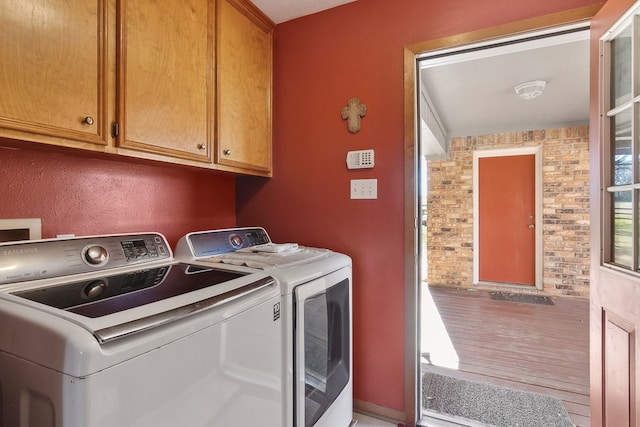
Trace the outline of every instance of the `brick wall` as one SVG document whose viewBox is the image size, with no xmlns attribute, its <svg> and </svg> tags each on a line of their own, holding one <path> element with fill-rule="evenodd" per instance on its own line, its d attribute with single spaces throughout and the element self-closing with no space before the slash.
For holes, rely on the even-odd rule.
<svg viewBox="0 0 640 427">
<path fill-rule="evenodd" d="M 477 150 L 488 150 L 535 146 L 542 146 L 543 202 L 543 277 L 544 293 L 587 297 L 589 293 L 589 173 L 588 126 L 573 127 L 455 138 L 451 139 L 450 155 L 447 159 L 427 162 L 428 175 L 426 236 L 427 254 L 427 280 L 429 284 L 462 287 L 473 287 L 473 152 Z"/>
</svg>

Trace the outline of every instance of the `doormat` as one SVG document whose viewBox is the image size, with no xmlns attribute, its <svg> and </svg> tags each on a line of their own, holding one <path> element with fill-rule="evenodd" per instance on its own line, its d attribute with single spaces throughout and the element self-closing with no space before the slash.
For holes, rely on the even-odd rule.
<svg viewBox="0 0 640 427">
<path fill-rule="evenodd" d="M 460 379 L 445 375 L 429 372 L 423 375 L 422 393 L 423 397 L 423 409 L 449 416 L 459 417 L 484 423 L 491 426 L 502 427 L 570 427 L 574 426 L 563 404 L 559 399 L 536 393 L 526 392 L 514 389 Z"/>
<path fill-rule="evenodd" d="M 525 294 L 506 292 L 490 292 L 491 299 L 496 300 L 514 302 L 526 303 L 533 304 L 554 305 L 553 301 L 550 297 L 546 296 L 531 294 Z"/>
</svg>

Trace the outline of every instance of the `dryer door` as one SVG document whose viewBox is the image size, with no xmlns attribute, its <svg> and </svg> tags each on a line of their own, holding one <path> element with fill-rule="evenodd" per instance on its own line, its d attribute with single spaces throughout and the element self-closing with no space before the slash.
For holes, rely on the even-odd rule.
<svg viewBox="0 0 640 427">
<path fill-rule="evenodd" d="M 352 419 L 351 350 L 351 277 L 350 269 L 344 269 L 295 288 L 295 317 L 296 331 L 294 344 L 295 352 L 295 384 L 296 414 L 297 426 L 314 427 L 322 426 L 347 427 Z"/>
</svg>

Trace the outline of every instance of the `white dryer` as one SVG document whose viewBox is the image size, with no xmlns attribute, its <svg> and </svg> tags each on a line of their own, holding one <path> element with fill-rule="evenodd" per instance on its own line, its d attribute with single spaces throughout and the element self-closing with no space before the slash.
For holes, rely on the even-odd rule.
<svg viewBox="0 0 640 427">
<path fill-rule="evenodd" d="M 283 361 L 283 388 L 285 396 L 283 407 L 284 427 L 349 427 L 352 423 L 353 400 L 352 377 L 352 263 L 350 257 L 327 249 L 309 248 L 290 243 L 274 244 L 262 227 L 245 228 L 201 231 L 190 233 L 181 238 L 176 248 L 175 257 L 179 260 L 196 264 L 246 268 L 267 273 L 279 283 L 281 291 L 282 340 L 284 344 Z"/>
</svg>

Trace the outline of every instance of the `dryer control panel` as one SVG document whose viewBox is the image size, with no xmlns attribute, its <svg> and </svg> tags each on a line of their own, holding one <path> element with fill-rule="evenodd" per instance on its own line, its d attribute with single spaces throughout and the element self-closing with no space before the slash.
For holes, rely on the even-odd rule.
<svg viewBox="0 0 640 427">
<path fill-rule="evenodd" d="M 190 233 L 180 239 L 176 248 L 176 256 L 186 256 L 198 258 L 214 256 L 236 251 L 245 248 L 272 243 L 266 231 L 260 227 L 252 227 L 250 228 L 241 228 L 205 231 Z"/>
</svg>

